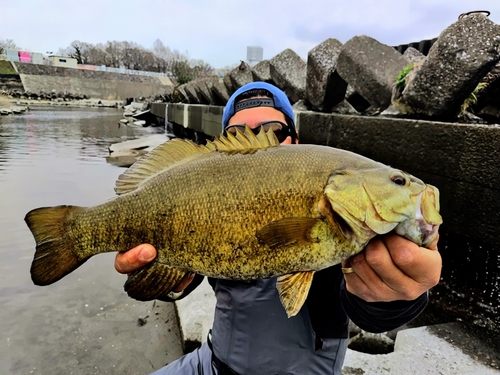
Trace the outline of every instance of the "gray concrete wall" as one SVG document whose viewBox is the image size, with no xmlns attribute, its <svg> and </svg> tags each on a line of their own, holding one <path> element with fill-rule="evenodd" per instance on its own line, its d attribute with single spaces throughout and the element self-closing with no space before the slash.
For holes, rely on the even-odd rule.
<svg viewBox="0 0 500 375">
<path fill-rule="evenodd" d="M 17 69 L 21 78 L 25 91 L 38 94 L 43 92 L 47 93 L 53 90 L 57 93 L 62 92 L 78 95 L 85 95 L 91 98 L 97 98 L 111 100 L 123 100 L 127 98 L 141 96 L 145 97 L 162 94 L 170 87 L 156 77 L 123 74 L 100 71 L 83 70 L 66 68 L 24 63 L 15 63 Z"/>
</svg>

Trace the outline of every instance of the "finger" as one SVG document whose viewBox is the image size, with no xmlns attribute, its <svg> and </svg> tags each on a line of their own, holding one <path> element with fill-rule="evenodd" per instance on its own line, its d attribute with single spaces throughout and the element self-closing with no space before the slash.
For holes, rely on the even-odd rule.
<svg viewBox="0 0 500 375">
<path fill-rule="evenodd" d="M 361 253 L 354 256 L 349 259 L 350 264 L 354 271 L 354 272 L 345 275 L 346 285 L 348 291 L 369 302 L 380 301 L 389 301 L 395 299 L 396 293 L 385 284 L 378 274 L 372 269 L 366 259 L 366 250 Z"/>
<path fill-rule="evenodd" d="M 133 272 L 142 267 L 151 261 L 156 257 L 156 249 L 152 245 L 148 244 L 142 244 L 126 252 L 121 252 L 116 255 L 114 264 L 116 269 L 119 273 L 126 274 Z"/>
<path fill-rule="evenodd" d="M 382 237 L 388 249 L 391 257 L 395 265 L 410 278 L 423 285 L 429 288 L 436 285 L 439 281 L 442 264 L 441 254 L 437 251 L 437 241 L 433 245 L 436 250 L 430 250 L 426 248 L 420 247 L 408 240 L 393 234 Z"/>
<path fill-rule="evenodd" d="M 382 238 L 376 238 L 375 240 L 371 241 L 365 250 L 365 258 L 368 265 L 382 282 L 386 286 L 390 289 L 390 293 L 386 297 L 409 300 L 416 298 L 423 292 L 417 282 L 409 276 L 402 270 L 398 266 L 394 261 L 388 248 Z"/>
<path fill-rule="evenodd" d="M 193 273 L 189 273 L 188 275 L 184 277 L 181 281 L 173 290 L 173 291 L 177 293 L 183 291 L 193 280 L 195 276 L 195 274 Z"/>
</svg>

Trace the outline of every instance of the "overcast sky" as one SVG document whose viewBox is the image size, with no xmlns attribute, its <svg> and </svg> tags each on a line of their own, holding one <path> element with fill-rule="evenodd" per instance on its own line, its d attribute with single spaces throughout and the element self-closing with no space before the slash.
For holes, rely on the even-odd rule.
<svg viewBox="0 0 500 375">
<path fill-rule="evenodd" d="M 269 59 L 289 47 L 306 60 L 308 51 L 328 38 L 335 38 L 343 43 L 357 35 L 367 35 L 391 46 L 433 38 L 455 21 L 461 13 L 474 10 L 490 10 L 490 20 L 500 24 L 500 0 L 345 0 L 341 1 L 325 0 L 235 0 L 78 0 L 0 0 L 0 39 L 13 39 L 17 45 L 28 51 L 45 53 L 68 47 L 73 40 L 95 44 L 114 40 L 134 42 L 150 49 L 158 38 L 167 46 L 187 54 L 191 58 L 204 60 L 218 69 L 246 59 L 247 46 L 263 47 L 264 59 Z"/>
</svg>

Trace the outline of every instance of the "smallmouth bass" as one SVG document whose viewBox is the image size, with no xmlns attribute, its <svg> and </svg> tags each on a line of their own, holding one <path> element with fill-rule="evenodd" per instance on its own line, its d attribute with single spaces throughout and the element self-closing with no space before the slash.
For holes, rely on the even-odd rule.
<svg viewBox="0 0 500 375">
<path fill-rule="evenodd" d="M 437 189 L 406 173 L 351 152 L 318 145 L 280 145 L 272 131 L 255 135 L 247 128 L 244 133 L 220 138 L 201 146 L 185 140 L 175 139 L 161 145 L 142 158 L 120 176 L 115 187 L 118 197 L 94 207 L 63 206 L 39 208 L 29 212 L 25 219 L 36 241 L 36 250 L 31 269 L 32 280 L 38 285 L 48 285 L 59 280 L 96 254 L 130 249 L 142 243 L 151 243 L 159 253 L 154 261 L 131 275 L 124 286 L 130 297 L 142 300 L 150 300 L 164 297 L 190 272 L 223 279 L 248 280 L 279 276 L 277 286 L 283 306 L 289 316 L 295 315 L 304 303 L 315 272 L 335 264 L 361 251 L 372 237 L 394 231 L 422 246 L 432 242 L 442 221 L 439 211 L 439 193 Z"/>
</svg>

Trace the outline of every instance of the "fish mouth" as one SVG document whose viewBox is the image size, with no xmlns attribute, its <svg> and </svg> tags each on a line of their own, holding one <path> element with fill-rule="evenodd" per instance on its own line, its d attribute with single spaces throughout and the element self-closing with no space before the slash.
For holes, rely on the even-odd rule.
<svg viewBox="0 0 500 375">
<path fill-rule="evenodd" d="M 440 224 L 440 223 L 427 222 L 424 214 L 424 208 L 425 194 L 429 194 L 429 192 L 426 188 L 418 197 L 417 203 L 416 218 L 416 222 L 419 228 L 421 235 L 422 245 L 426 245 L 432 242 L 436 238 Z M 438 208 L 434 206 L 436 213 Z M 427 219 L 429 221 L 432 219 Z"/>
<path fill-rule="evenodd" d="M 416 208 L 414 217 L 408 219 L 400 223 L 395 229 L 395 232 L 409 239 L 417 244 L 417 245 L 425 247 L 436 239 L 440 225 L 442 222 L 442 218 L 439 212 L 438 192 L 436 188 L 429 185 L 416 197 Z"/>
</svg>

